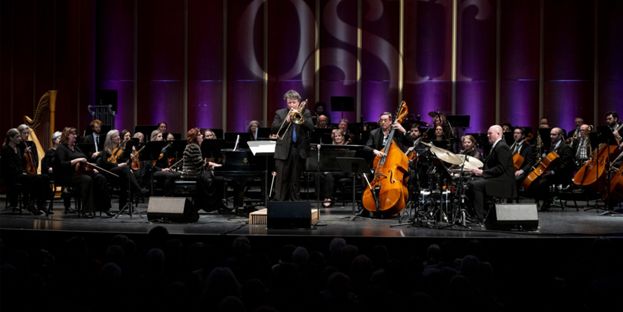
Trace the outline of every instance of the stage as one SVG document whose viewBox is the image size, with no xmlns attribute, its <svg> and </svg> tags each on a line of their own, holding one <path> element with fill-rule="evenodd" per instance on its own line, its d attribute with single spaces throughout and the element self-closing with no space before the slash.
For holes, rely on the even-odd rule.
<svg viewBox="0 0 623 312">
<path fill-rule="evenodd" d="M 92 218 L 79 217 L 76 213 L 65 214 L 62 203 L 54 202 L 54 214 L 35 216 L 24 210 L 21 214 L 9 210 L 3 209 L 0 215 L 0 229 L 5 230 L 41 231 L 145 234 L 156 226 L 164 226 L 170 234 L 189 235 L 221 235 L 286 236 L 351 237 L 359 237 L 464 238 L 561 238 L 566 237 L 585 238 L 605 236 L 614 237 L 623 237 L 623 214 L 609 213 L 597 202 L 578 202 L 578 207 L 567 206 L 563 209 L 557 206 L 546 212 L 538 212 L 538 228 L 534 230 L 513 229 L 509 230 L 494 230 L 475 224 L 467 223 L 465 227 L 459 222 L 446 222 L 443 218 L 436 220 L 421 217 L 413 218 L 415 211 L 410 209 L 403 210 L 402 217 L 382 218 L 362 217 L 353 212 L 352 203 L 338 203 L 333 207 L 325 208 L 315 202 L 310 202 L 311 207 L 319 210 L 319 221 L 309 228 L 268 229 L 266 225 L 257 225 L 249 224 L 248 212 L 253 210 L 235 212 L 231 210 L 220 213 L 200 211 L 198 222 L 176 223 L 164 221 L 150 222 L 147 217 L 148 199 L 144 203 L 139 203 L 131 217 L 126 211 L 116 217 L 96 216 Z M 118 212 L 118 205 L 114 202 L 112 212 Z M 530 199 L 525 199 L 520 202 L 526 204 L 532 203 Z"/>
</svg>

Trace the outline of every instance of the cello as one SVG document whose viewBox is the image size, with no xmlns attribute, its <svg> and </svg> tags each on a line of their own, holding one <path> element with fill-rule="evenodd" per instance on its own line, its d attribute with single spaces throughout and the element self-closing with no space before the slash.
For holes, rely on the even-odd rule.
<svg viewBox="0 0 623 312">
<path fill-rule="evenodd" d="M 611 154 L 612 154 L 617 150 L 617 146 L 613 145 L 602 145 L 594 154 L 589 161 L 584 164 L 576 173 L 572 180 L 575 185 L 580 186 L 590 186 L 601 179 L 603 175 L 606 170 L 606 165 L 608 162 Z"/>
<path fill-rule="evenodd" d="M 623 163 L 617 168 L 610 169 L 614 172 L 611 178 L 609 187 L 608 191 L 605 195 L 606 202 L 614 204 L 623 200 Z M 616 163 L 623 155 L 622 151 L 612 163 Z"/>
<path fill-rule="evenodd" d="M 405 154 L 396 144 L 393 140 L 395 129 L 392 129 L 388 136 L 387 143 L 383 150 L 384 155 L 375 157 L 373 161 L 374 171 L 374 178 L 363 192 L 362 200 L 362 204 L 365 209 L 372 213 L 384 215 L 393 215 L 405 208 L 408 195 L 408 189 L 404 182 L 404 176 L 408 171 L 409 160 Z M 404 100 L 402 101 L 398 110 L 397 117 L 394 122 L 402 122 L 408 113 L 408 109 Z"/>
<path fill-rule="evenodd" d="M 542 174 L 546 172 L 551 165 L 557 160 L 561 157 L 554 151 L 552 151 L 545 156 L 531 172 L 527 175 L 522 184 L 524 190 L 528 190 L 532 183 L 539 178 Z"/>
</svg>

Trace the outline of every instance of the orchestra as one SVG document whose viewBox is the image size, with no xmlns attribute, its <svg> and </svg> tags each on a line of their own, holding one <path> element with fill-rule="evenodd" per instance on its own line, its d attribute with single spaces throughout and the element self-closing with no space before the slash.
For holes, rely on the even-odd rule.
<svg viewBox="0 0 623 312">
<path fill-rule="evenodd" d="M 623 160 L 623 125 L 616 112 L 606 112 L 602 125 L 594 126 L 586 123 L 582 117 L 574 117 L 574 126 L 567 136 L 561 127 L 552 126 L 546 117 L 542 117 L 535 126 L 513 126 L 509 123 L 489 127 L 487 134 L 488 144 L 480 133 L 462 133 L 451 126 L 445 113 L 437 111 L 428 113 L 432 120 L 431 124 L 408 118 L 395 121 L 395 114 L 387 112 L 381 114 L 376 126 L 365 123 L 350 124 L 344 117 L 336 124 L 330 124 L 325 111 L 313 118 L 299 92 L 290 89 L 284 95 L 286 107 L 277 110 L 269 133 L 260 134 L 261 122 L 250 119 L 244 132 L 236 138 L 246 161 L 253 157 L 244 143 L 261 140 L 276 140 L 276 149 L 273 155 L 276 189 L 269 199 L 282 201 L 301 200 L 301 173 L 306 170 L 305 161 L 311 151 L 317 151 L 318 160 L 332 148 L 341 145 L 354 149 L 360 146 L 375 178 L 370 181 L 358 176 L 362 188 L 354 192 L 366 193 L 366 183 L 379 183 L 377 159 L 395 158 L 402 185 L 397 189 L 408 188 L 405 199 L 399 190 L 398 209 L 390 209 L 390 215 L 399 215 L 406 206 L 414 201 L 420 206 L 418 195 L 438 192 L 462 198 L 464 189 L 468 200 L 467 213 L 476 223 L 484 222 L 488 211 L 487 201 L 489 197 L 515 198 L 519 196 L 535 199 L 541 212 L 551 209 L 556 190 L 570 187 L 579 188 L 590 187 L 610 202 L 623 201 L 622 196 L 613 195 L 622 187 L 619 168 Z M 95 210 L 112 217 L 111 186 L 119 189 L 119 210 L 136 194 L 146 197 L 153 195 L 176 196 L 176 181 L 186 178 L 197 182 L 197 189 L 193 199 L 196 209 L 225 211 L 227 192 L 234 198 L 234 208 L 244 206 L 247 184 L 263 176 L 222 177 L 221 168 L 225 164 L 224 154 L 233 142 L 226 142 L 211 129 L 190 128 L 186 133 L 186 141 L 179 140 L 179 135 L 169 131 L 165 121 L 160 122 L 146 141 L 144 133 L 113 129 L 104 134 L 101 129 L 110 129 L 99 120 L 95 119 L 89 123 L 89 130 L 79 137 L 76 128 L 67 127 L 51 136 L 51 145 L 41 160 L 29 134 L 32 129 L 24 125 L 8 130 L 2 149 L 2 173 L 8 187 L 8 205 L 13 208 L 21 204 L 12 187 L 18 184 L 28 185 L 26 208 L 35 215 L 54 213 L 45 208 L 50 197 L 50 181 L 62 186 L 82 202 L 81 215 L 93 217 Z M 319 204 L 330 209 L 342 188 L 336 188 L 337 180 L 351 179 L 352 173 L 334 168 L 315 175 Z M 321 136 L 314 137 L 313 132 L 331 128 L 331 143 L 323 144 Z M 202 146 L 203 139 L 216 142 L 209 149 Z M 408 162 L 402 170 L 403 155 Z M 456 146 L 452 143 L 455 137 L 460 139 Z M 366 208 L 375 216 L 375 208 Z M 66 213 L 72 211 L 66 202 Z M 261 170 L 272 170 L 271 165 Z"/>
</svg>

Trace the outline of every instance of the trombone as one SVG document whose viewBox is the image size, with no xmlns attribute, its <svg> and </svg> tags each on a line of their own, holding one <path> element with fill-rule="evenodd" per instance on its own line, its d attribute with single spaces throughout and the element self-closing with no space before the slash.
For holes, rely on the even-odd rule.
<svg viewBox="0 0 623 312">
<path fill-rule="evenodd" d="M 282 140 L 284 135 L 286 134 L 292 123 L 299 124 L 297 125 L 303 124 L 305 120 L 303 115 L 304 111 L 307 101 L 307 99 L 300 103 L 298 108 L 294 108 L 289 111 L 279 128 L 277 132 L 278 140 Z M 282 129 L 288 119 L 288 115 L 290 120 L 290 121 L 282 134 L 280 135 Z"/>
</svg>

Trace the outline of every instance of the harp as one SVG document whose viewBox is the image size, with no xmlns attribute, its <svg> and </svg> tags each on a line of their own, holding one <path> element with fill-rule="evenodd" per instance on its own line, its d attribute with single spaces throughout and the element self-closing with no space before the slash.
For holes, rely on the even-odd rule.
<svg viewBox="0 0 623 312">
<path fill-rule="evenodd" d="M 33 118 L 26 115 L 24 117 L 24 121 L 31 129 L 29 138 L 36 146 L 38 157 L 38 162 L 37 173 L 41 174 L 41 161 L 45 154 L 45 148 L 52 147 L 51 138 L 55 128 L 55 111 L 57 90 L 49 90 L 42 95 L 34 109 L 34 114 Z M 44 138 L 44 146 L 38 138 L 38 134 Z"/>
</svg>

